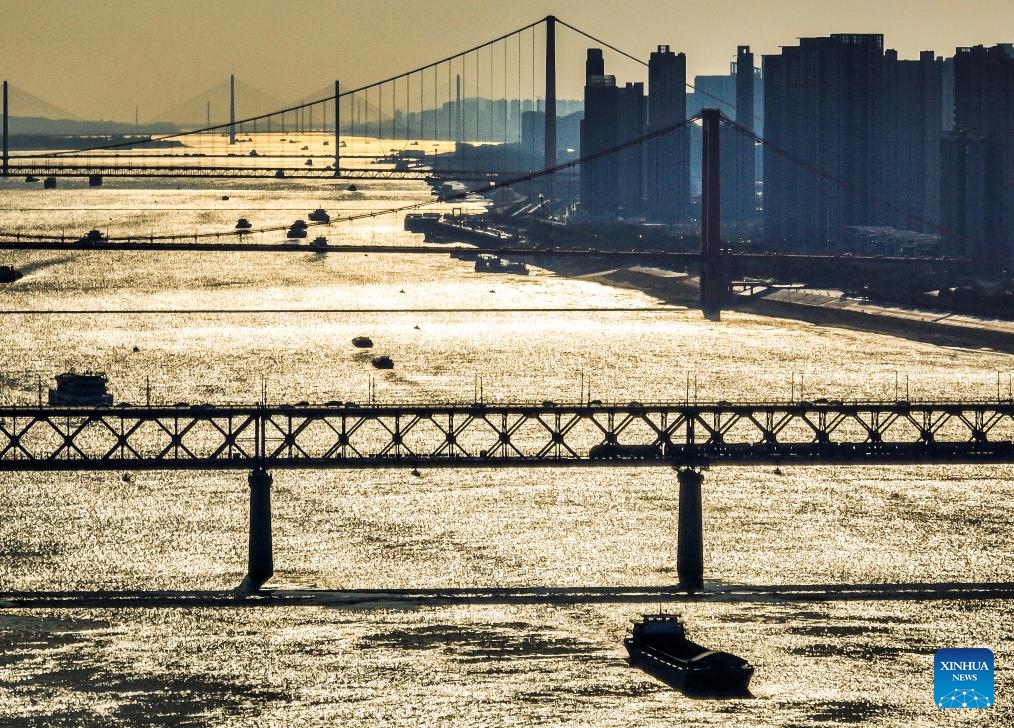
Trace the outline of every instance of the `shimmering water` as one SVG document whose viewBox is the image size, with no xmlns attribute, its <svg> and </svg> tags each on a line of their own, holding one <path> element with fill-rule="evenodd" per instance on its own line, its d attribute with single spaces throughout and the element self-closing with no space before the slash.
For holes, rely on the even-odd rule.
<svg viewBox="0 0 1014 728">
<path fill-rule="evenodd" d="M 675 579 L 675 477 L 671 469 L 427 471 L 420 479 L 402 472 L 276 472 L 274 489 L 276 588 L 376 591 L 357 606 L 0 609 L 0 723 L 15 725 L 637 725 L 1010 724 L 1012 609 L 1007 601 L 798 601 L 748 594 L 680 603 L 630 594 L 661 594 Z M 437 256 L 185 253 L 169 255 L 93 252 L 5 255 L 29 274 L 0 293 L 5 325 L 1 331 L 3 402 L 32 402 L 54 374 L 72 367 L 105 369 L 117 400 L 177 402 L 252 401 L 264 377 L 272 401 L 365 400 L 372 383 L 380 400 L 472 399 L 480 375 L 486 400 L 573 400 L 584 385 L 605 401 L 683 399 L 688 387 L 701 400 L 789 397 L 892 397 L 907 380 L 910 398 L 996 396 L 996 373 L 1014 370 L 1011 356 L 933 346 L 882 336 L 734 314 L 715 324 L 641 294 L 536 270 L 527 278 L 476 275 L 468 262 Z M 705 479 L 706 578 L 712 586 L 1013 582 L 1014 467 L 835 468 L 711 469 Z M 119 473 L 0 475 L 0 591 L 93 593 L 102 590 L 224 591 L 238 585 L 245 568 L 247 486 L 241 473 L 137 473 L 126 483 Z M 327 182 L 124 186 L 108 180 L 103 188 L 28 189 L 19 181 L 0 182 L 0 228 L 176 232 L 230 230 L 239 216 L 264 226 L 285 224 L 320 205 L 332 211 L 387 208 L 428 194 L 420 183 L 361 183 L 356 193 Z M 621 639 L 632 617 L 660 606 L 680 608 L 697 641 L 744 656 L 757 666 L 752 700 L 688 700 L 624 663 Z M 932 652 L 941 647 L 982 645 L 997 653 L 997 707 L 988 711 L 940 711 L 932 706 Z M 385 217 L 327 230 L 332 242 L 411 243 L 398 217 Z M 367 334 L 398 366 L 378 373 L 349 341 Z M 547 312 L 423 311 L 419 309 L 590 308 L 637 310 Z M 436 590 L 448 598 L 410 595 L 414 588 Z"/>
</svg>

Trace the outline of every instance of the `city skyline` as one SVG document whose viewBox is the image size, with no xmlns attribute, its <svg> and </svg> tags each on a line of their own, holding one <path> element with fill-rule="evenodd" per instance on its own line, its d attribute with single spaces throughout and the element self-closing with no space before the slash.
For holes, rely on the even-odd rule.
<svg viewBox="0 0 1014 728">
<path fill-rule="evenodd" d="M 230 72 L 269 95 L 287 100 L 323 87 L 338 77 L 346 88 L 370 83 L 484 42 L 492 32 L 507 32 L 552 13 L 611 44 L 646 60 L 657 43 L 687 53 L 688 76 L 726 73 L 738 45 L 749 43 L 758 57 L 795 43 L 796 38 L 847 32 L 884 33 L 886 46 L 897 49 L 901 58 L 916 58 L 923 49 L 950 57 L 956 47 L 1009 41 L 1004 29 L 1014 26 L 1014 6 L 1000 2 L 979 2 L 971 12 L 944 1 L 921 4 L 919 22 L 914 22 L 910 4 L 900 2 L 804 3 L 793 0 L 748 6 L 729 1 L 681 3 L 639 2 L 635 18 L 621 24 L 615 3 L 523 0 L 501 7 L 486 3 L 468 6 L 437 0 L 424 5 L 380 0 L 370 4 L 368 12 L 349 2 L 299 2 L 280 7 L 265 0 L 250 0 L 240 10 L 224 3 L 150 2 L 142 5 L 116 0 L 94 5 L 55 3 L 41 7 L 23 0 L 9 0 L 5 18 L 8 34 L 2 74 L 10 83 L 82 118 L 133 120 L 136 109 L 142 121 L 154 121 L 159 114 L 224 81 Z M 586 40 L 562 33 L 558 43 L 562 96 L 579 98 Z M 637 67 L 630 61 L 628 70 L 618 66 L 617 75 L 636 82 Z M 712 17 L 722 19 L 703 32 L 699 29 Z M 387 52 L 385 44 L 396 40 L 398 53 Z"/>
</svg>

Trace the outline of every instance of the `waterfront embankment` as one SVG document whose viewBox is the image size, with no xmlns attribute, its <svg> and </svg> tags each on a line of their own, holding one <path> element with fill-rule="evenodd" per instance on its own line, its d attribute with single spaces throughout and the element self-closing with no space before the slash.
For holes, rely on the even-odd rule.
<svg viewBox="0 0 1014 728">
<path fill-rule="evenodd" d="M 939 345 L 985 349 L 1014 354 L 1014 321 L 979 317 L 940 311 L 911 308 L 843 297 L 842 291 L 772 286 L 754 291 L 753 295 L 734 295 L 728 309 L 765 316 L 802 321 L 814 324 L 890 335 Z M 578 274 L 583 278 L 618 287 L 638 289 L 669 304 L 693 308 L 699 306 L 699 279 L 691 275 L 647 267 L 629 267 Z"/>
</svg>

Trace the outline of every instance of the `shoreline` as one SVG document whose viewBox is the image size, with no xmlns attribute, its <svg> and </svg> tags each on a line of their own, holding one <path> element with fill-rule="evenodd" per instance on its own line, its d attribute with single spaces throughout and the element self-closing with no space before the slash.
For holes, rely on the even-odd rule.
<svg viewBox="0 0 1014 728">
<path fill-rule="evenodd" d="M 934 345 L 987 350 L 1014 355 L 1014 321 L 982 319 L 964 315 L 905 308 L 883 304 L 843 301 L 827 292 L 817 296 L 809 292 L 783 293 L 781 289 L 770 289 L 768 293 L 755 296 L 735 296 L 725 310 L 804 322 L 819 325 L 889 335 Z M 619 288 L 635 289 L 659 299 L 667 304 L 699 309 L 699 279 L 687 274 L 642 267 L 632 267 L 583 272 L 569 272 L 554 265 L 550 268 L 558 274 L 597 282 Z"/>
</svg>

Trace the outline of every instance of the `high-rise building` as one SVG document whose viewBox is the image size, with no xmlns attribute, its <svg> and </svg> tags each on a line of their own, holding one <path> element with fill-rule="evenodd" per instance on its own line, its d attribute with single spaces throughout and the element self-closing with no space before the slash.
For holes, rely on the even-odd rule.
<svg viewBox="0 0 1014 728">
<path fill-rule="evenodd" d="M 945 136 L 943 144 L 943 227 L 949 250 L 1000 265 L 1010 265 L 1014 260 L 1014 45 L 1003 44 L 992 47 L 958 48 L 953 60 L 954 131 Z"/>
<path fill-rule="evenodd" d="M 616 145 L 618 114 L 618 93 L 614 76 L 603 75 L 604 68 L 601 49 L 588 49 L 584 95 L 584 117 L 581 122 L 580 132 L 581 142 L 581 157 L 610 149 Z M 581 209 L 586 216 L 593 219 L 612 219 L 617 215 L 618 199 L 618 161 L 614 153 L 582 164 L 580 172 Z"/>
<path fill-rule="evenodd" d="M 644 148 L 642 144 L 636 144 L 617 152 L 617 198 L 620 215 L 626 219 L 643 216 L 644 188 Z M 643 83 L 639 82 L 632 83 L 628 82 L 624 87 L 617 89 L 617 144 L 621 144 L 641 137 L 646 131 L 646 100 Z"/>
<path fill-rule="evenodd" d="M 930 233 L 940 233 L 941 155 L 940 137 L 942 132 L 943 60 L 936 58 L 932 51 L 922 51 L 918 60 L 899 60 L 895 51 L 887 50 L 879 71 L 874 152 L 876 185 L 875 191 L 887 204 L 872 206 L 871 215 L 877 225 Z"/>
<path fill-rule="evenodd" d="M 935 204 L 939 193 L 939 140 L 941 125 L 942 67 L 929 51 L 922 54 L 918 61 L 899 61 L 894 51 L 884 52 L 882 34 L 839 34 L 828 37 L 800 39 L 799 46 L 784 47 L 779 55 L 764 55 L 763 68 L 765 94 L 764 137 L 772 146 L 764 153 L 764 233 L 769 242 L 801 249 L 825 249 L 844 239 L 850 226 L 889 226 L 932 231 L 938 227 Z M 779 149 L 803 162 L 802 166 L 779 153 Z"/>
<path fill-rule="evenodd" d="M 721 217 L 723 222 L 750 222 L 756 215 L 755 174 L 755 143 L 753 139 L 734 129 L 726 128 L 721 131 L 720 151 L 721 165 Z M 735 105 L 734 122 L 748 131 L 754 130 L 754 56 L 748 46 L 738 46 L 737 58 L 732 67 L 732 76 L 735 81 Z"/>
<path fill-rule="evenodd" d="M 645 145 L 646 173 L 646 212 L 650 218 L 660 222 L 675 222 L 688 219 L 690 215 L 689 142 L 689 129 L 681 128 L 658 137 Z M 660 45 L 649 58 L 648 105 L 648 128 L 653 131 L 667 127 L 686 119 L 686 56 L 682 53 L 676 54 L 666 45 Z"/>
<path fill-rule="evenodd" d="M 584 114 L 580 128 L 581 155 L 585 156 L 612 149 L 622 143 L 636 139 L 644 134 L 646 119 L 646 107 L 643 83 L 628 83 L 622 88 L 617 87 L 614 75 L 605 75 L 601 49 L 589 49 L 587 54 Z M 630 218 L 642 215 L 644 170 L 643 163 L 644 153 L 641 145 L 634 145 L 620 151 L 612 152 L 598 159 L 583 163 L 580 170 L 581 188 L 581 207 L 585 216 L 592 219 L 611 220 L 620 217 Z"/>
</svg>

